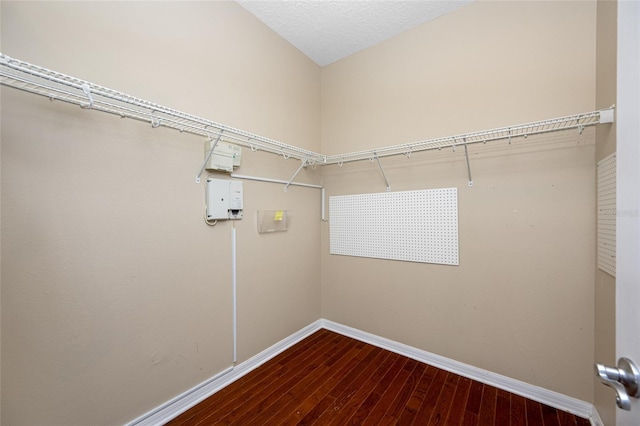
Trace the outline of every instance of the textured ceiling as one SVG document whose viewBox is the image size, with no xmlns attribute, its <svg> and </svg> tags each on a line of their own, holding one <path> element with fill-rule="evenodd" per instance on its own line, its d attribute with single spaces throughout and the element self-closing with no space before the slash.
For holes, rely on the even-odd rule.
<svg viewBox="0 0 640 426">
<path fill-rule="evenodd" d="M 472 0 L 361 0 L 357 1 L 307 0 L 238 0 L 239 4 L 321 66 L 327 65 L 454 10 L 470 2 Z"/>
</svg>

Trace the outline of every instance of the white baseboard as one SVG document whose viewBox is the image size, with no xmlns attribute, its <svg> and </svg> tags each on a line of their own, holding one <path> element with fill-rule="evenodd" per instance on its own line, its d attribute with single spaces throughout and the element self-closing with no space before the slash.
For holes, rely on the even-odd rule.
<svg viewBox="0 0 640 426">
<path fill-rule="evenodd" d="M 320 319 L 307 326 L 240 364 L 224 371 L 143 415 L 127 424 L 126 426 L 153 426 L 162 425 L 255 369 L 295 344 L 322 328 L 356 339 L 442 369 L 507 391 L 576 415 L 589 419 L 593 426 L 602 426 L 602 422 L 595 408 L 592 404 L 546 389 L 450 359 L 328 320 Z"/>
<path fill-rule="evenodd" d="M 594 405 L 593 409 L 590 417 L 589 418 L 591 425 L 592 426 L 604 426 L 604 423 Z"/>
<path fill-rule="evenodd" d="M 255 369 L 295 344 L 322 328 L 322 320 L 318 320 L 296 332 L 249 359 L 235 366 L 227 369 L 181 394 L 130 422 L 125 426 L 156 426 L 164 424 L 207 398 Z"/>
<path fill-rule="evenodd" d="M 397 342 L 331 321 L 322 319 L 321 323 L 324 328 L 399 354 L 442 369 L 507 391 L 550 406 L 562 410 L 566 411 L 584 418 L 589 418 L 593 422 L 594 406 L 587 402 L 495 373 L 472 366 Z"/>
</svg>

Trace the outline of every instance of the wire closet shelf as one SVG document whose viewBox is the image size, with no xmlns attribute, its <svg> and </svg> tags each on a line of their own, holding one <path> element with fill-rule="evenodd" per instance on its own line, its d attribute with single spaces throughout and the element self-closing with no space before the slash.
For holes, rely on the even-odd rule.
<svg viewBox="0 0 640 426">
<path fill-rule="evenodd" d="M 605 110 L 584 113 L 557 118 L 482 131 L 420 141 L 384 147 L 376 149 L 327 156 L 325 164 L 337 164 L 368 159 L 372 161 L 381 157 L 401 155 L 409 156 L 415 152 L 425 151 L 446 148 L 464 147 L 466 145 L 502 140 L 510 140 L 519 137 L 527 138 L 528 136 L 565 130 L 577 129 L 581 134 L 586 127 L 612 122 L 613 107 Z"/>
<path fill-rule="evenodd" d="M 289 158 L 307 160 L 307 164 L 324 163 L 325 157 L 317 153 L 267 138 L 196 116 L 179 111 L 92 83 L 16 59 L 0 53 L 0 70 L 1 84 L 31 93 L 45 96 L 52 101 L 57 100 L 77 105 L 83 108 L 104 112 L 149 123 L 153 127 L 168 127 L 179 131 L 203 136 L 212 140 L 220 136 L 225 140 L 256 150 L 262 150 Z"/>
<path fill-rule="evenodd" d="M 206 137 L 212 140 L 219 137 L 230 142 L 256 150 L 260 150 L 290 158 L 301 160 L 305 166 L 341 164 L 349 162 L 399 155 L 410 155 L 415 152 L 489 142 L 565 130 L 576 129 L 581 132 L 587 127 L 613 121 L 613 108 L 488 130 L 420 141 L 367 150 L 334 155 L 325 155 L 284 143 L 166 107 L 111 89 L 16 59 L 0 53 L 0 84 L 46 97 L 52 101 L 58 100 L 77 105 L 85 109 L 90 109 L 149 123 L 153 127 L 166 127 L 180 131 Z"/>
</svg>

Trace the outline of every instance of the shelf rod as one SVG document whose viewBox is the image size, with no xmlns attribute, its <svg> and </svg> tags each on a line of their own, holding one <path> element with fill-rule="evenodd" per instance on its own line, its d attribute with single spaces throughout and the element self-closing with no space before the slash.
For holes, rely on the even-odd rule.
<svg viewBox="0 0 640 426">
<path fill-rule="evenodd" d="M 289 183 L 289 185 L 294 186 L 298 186 L 317 189 L 323 189 L 323 187 L 319 185 L 311 184 L 296 182 L 288 182 L 284 180 L 269 178 L 253 176 L 244 175 L 233 173 L 231 173 L 230 176 L 232 178 L 250 180 L 264 182 L 281 184 L 285 184 Z"/>
</svg>

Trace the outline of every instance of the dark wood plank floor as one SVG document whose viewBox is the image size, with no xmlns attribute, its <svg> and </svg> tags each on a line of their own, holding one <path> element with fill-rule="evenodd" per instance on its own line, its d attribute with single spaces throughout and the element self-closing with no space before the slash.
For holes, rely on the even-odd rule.
<svg viewBox="0 0 640 426">
<path fill-rule="evenodd" d="M 320 330 L 171 421 L 167 425 L 221 425 L 226 424 L 249 425 L 459 425 L 526 425 L 531 426 L 590 425 L 589 421 L 556 409 L 379 348 L 326 330 Z"/>
</svg>

